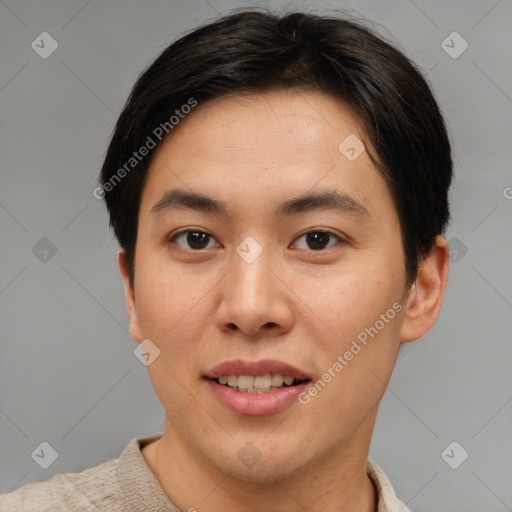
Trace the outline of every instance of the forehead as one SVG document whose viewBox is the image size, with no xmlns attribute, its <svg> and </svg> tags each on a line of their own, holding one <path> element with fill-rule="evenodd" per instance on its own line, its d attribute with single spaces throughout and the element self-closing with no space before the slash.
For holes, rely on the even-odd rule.
<svg viewBox="0 0 512 512">
<path fill-rule="evenodd" d="M 325 94 L 316 92 L 298 93 L 294 91 L 282 90 L 257 95 L 222 98 L 198 105 L 191 114 L 185 117 L 159 147 L 153 157 L 142 200 L 141 210 L 149 211 L 167 190 L 174 188 L 187 189 L 205 195 L 218 197 L 228 203 L 243 200 L 267 205 L 274 198 L 282 203 L 286 197 L 301 195 L 316 188 L 339 190 L 371 208 L 372 203 L 389 202 L 390 194 L 379 171 L 374 167 L 362 141 L 368 144 L 359 122 L 346 106 L 339 101 Z"/>
<path fill-rule="evenodd" d="M 364 138 L 362 127 L 349 108 L 340 101 L 320 92 L 304 92 L 289 90 L 277 90 L 264 93 L 247 95 L 236 95 L 209 101 L 196 107 L 193 112 L 184 119 L 159 149 L 166 146 L 166 142 L 175 147 L 184 143 L 202 148 L 203 152 L 195 157 L 237 158 L 247 155 L 265 157 L 262 149 L 274 150 L 294 160 L 294 155 L 308 154 L 314 151 L 321 152 L 332 148 L 333 140 L 344 134 Z M 268 156 L 276 155 L 269 152 Z M 336 143 L 334 150 L 338 150 Z"/>
</svg>

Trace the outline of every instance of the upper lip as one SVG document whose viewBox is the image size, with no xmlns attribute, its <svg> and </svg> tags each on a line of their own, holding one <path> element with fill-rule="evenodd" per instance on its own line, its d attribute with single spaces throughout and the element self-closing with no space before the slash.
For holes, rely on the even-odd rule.
<svg viewBox="0 0 512 512">
<path fill-rule="evenodd" d="M 256 376 L 268 374 L 279 374 L 292 377 L 298 380 L 306 380 L 311 378 L 306 373 L 287 363 L 276 360 L 272 360 L 268 359 L 256 361 L 249 361 L 237 359 L 236 360 L 226 361 L 219 364 L 209 370 L 205 377 L 212 379 L 216 379 L 223 375 L 239 375 Z"/>
</svg>

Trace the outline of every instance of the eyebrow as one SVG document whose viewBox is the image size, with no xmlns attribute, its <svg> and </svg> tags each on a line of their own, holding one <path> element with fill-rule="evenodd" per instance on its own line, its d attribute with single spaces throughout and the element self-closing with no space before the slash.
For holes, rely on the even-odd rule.
<svg viewBox="0 0 512 512">
<path fill-rule="evenodd" d="M 368 210 L 360 202 L 348 195 L 334 189 L 321 192 L 310 192 L 300 196 L 292 198 L 278 205 L 274 211 L 276 216 L 280 217 L 293 214 L 322 209 L 331 209 L 349 213 L 353 213 L 363 216 L 369 216 Z M 202 194 L 179 189 L 172 189 L 165 192 L 163 196 L 151 209 L 151 214 L 157 214 L 170 209 L 188 208 L 200 211 L 219 214 L 229 217 L 227 203 Z"/>
</svg>

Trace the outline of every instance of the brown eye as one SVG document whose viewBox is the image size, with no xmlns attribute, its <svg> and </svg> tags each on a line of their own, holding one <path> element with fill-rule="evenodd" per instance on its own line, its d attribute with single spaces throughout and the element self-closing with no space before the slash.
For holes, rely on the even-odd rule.
<svg viewBox="0 0 512 512">
<path fill-rule="evenodd" d="M 324 232 L 314 232 L 306 234 L 306 238 L 307 242 L 312 249 L 316 250 L 320 249 L 324 249 L 329 241 L 330 235 Z"/>
<path fill-rule="evenodd" d="M 184 239 L 189 246 L 184 246 L 178 242 L 179 247 L 183 247 L 186 249 L 199 250 L 207 248 L 209 242 L 212 236 L 207 233 L 197 230 L 186 230 L 179 233 L 172 237 L 171 242 L 177 243 L 177 240 Z"/>
<path fill-rule="evenodd" d="M 333 247 L 332 240 L 337 241 L 342 241 L 342 239 L 333 233 L 326 231 L 311 231 L 302 235 L 298 240 L 303 239 L 304 237 L 307 247 L 298 247 L 301 249 L 309 249 L 315 251 L 320 251 L 324 249 Z M 328 247 L 329 243 L 331 245 Z"/>
</svg>

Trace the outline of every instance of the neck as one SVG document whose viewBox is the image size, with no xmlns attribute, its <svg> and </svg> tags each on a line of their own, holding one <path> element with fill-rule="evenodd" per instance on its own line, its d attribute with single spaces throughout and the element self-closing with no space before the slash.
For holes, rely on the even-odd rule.
<svg viewBox="0 0 512 512">
<path fill-rule="evenodd" d="M 204 510 L 227 510 L 239 512 L 268 512 L 270 503 L 272 509 L 287 512 L 335 512 L 377 512 L 377 496 L 374 486 L 366 472 L 366 463 L 375 417 L 367 418 L 369 427 L 363 424 L 348 446 L 343 446 L 329 451 L 328 457 L 314 461 L 286 476 L 269 474 L 266 483 L 248 481 L 239 477 L 234 473 L 224 472 L 190 446 L 167 420 L 161 438 L 143 449 L 143 455 L 169 499 L 181 510 L 187 511 Z"/>
</svg>

